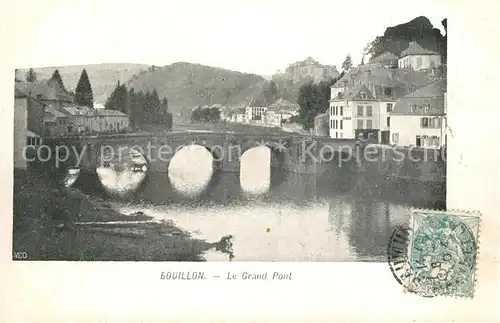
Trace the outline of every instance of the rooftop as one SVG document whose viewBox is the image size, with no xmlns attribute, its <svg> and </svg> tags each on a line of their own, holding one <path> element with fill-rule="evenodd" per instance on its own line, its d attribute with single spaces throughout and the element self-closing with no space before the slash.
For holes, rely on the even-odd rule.
<svg viewBox="0 0 500 323">
<path fill-rule="evenodd" d="M 95 110 L 86 106 L 70 106 L 66 107 L 63 107 L 63 109 L 72 115 L 93 115 L 95 114 Z"/>
<path fill-rule="evenodd" d="M 436 52 L 431 50 L 425 49 L 421 46 L 415 41 L 411 41 L 413 42 L 410 42 L 408 48 L 402 52 L 400 56 L 403 57 L 410 55 L 440 55 Z"/>
<path fill-rule="evenodd" d="M 31 96 L 40 100 L 52 100 L 68 102 L 73 102 L 73 98 L 69 94 L 63 90 L 55 83 L 50 83 L 46 81 L 41 81 L 39 82 L 30 83 L 24 82 L 16 82 L 15 85 L 16 89 L 27 94 L 30 94 Z"/>
<path fill-rule="evenodd" d="M 334 100 L 351 100 L 358 101 L 362 100 L 364 101 L 375 100 L 375 98 L 371 91 L 363 84 L 359 84 L 350 88 L 344 92 L 337 95 Z"/>
<path fill-rule="evenodd" d="M 396 101 L 392 114 L 397 115 L 440 115 L 444 115 L 444 94 L 446 90 L 447 83 L 446 80 L 439 80 L 408 94 Z"/>
<path fill-rule="evenodd" d="M 300 106 L 297 104 L 289 101 L 282 98 L 279 99 L 270 105 L 269 104 L 269 109 L 285 111 L 296 111 L 300 109 Z"/>
<path fill-rule="evenodd" d="M 369 63 L 380 63 L 394 61 L 398 62 L 396 61 L 400 58 L 394 54 L 390 52 L 385 52 L 375 57 L 370 59 Z"/>
<path fill-rule="evenodd" d="M 114 116 L 127 117 L 127 115 L 117 110 L 103 109 L 98 109 L 96 110 L 95 111 L 96 115 L 103 116 Z"/>
</svg>

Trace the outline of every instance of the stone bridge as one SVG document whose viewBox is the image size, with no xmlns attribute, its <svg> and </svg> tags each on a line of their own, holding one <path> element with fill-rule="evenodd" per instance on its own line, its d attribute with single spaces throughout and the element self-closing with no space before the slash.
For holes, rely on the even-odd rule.
<svg viewBox="0 0 500 323">
<path fill-rule="evenodd" d="M 214 162 L 214 170 L 219 170 L 223 172 L 239 173 L 240 169 L 241 156 L 250 149 L 260 146 L 267 146 L 271 151 L 271 169 L 278 168 L 288 172 L 303 174 L 321 174 L 327 164 L 339 164 L 339 159 L 344 161 L 353 160 L 357 152 L 356 140 L 347 139 L 334 139 L 322 137 L 303 136 L 294 134 L 276 135 L 264 134 L 260 135 L 231 133 L 195 132 L 197 133 L 132 134 L 123 134 L 87 136 L 68 138 L 44 138 L 44 144 L 51 148 L 53 160 L 59 155 L 59 165 L 64 164 L 66 168 L 79 168 L 86 171 L 94 171 L 108 160 L 121 157 L 121 154 L 128 154 L 127 150 L 132 149 L 142 154 L 146 158 L 148 172 L 168 172 L 168 166 L 176 152 L 189 145 L 198 145 L 204 147 L 212 154 Z"/>
</svg>

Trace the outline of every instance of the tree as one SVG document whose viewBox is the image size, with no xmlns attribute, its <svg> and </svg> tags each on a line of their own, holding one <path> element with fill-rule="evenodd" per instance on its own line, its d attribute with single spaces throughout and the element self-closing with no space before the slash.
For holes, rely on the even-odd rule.
<svg viewBox="0 0 500 323">
<path fill-rule="evenodd" d="M 31 83 L 33 83 L 37 81 L 37 76 L 33 68 L 30 68 L 26 74 L 25 76 L 26 82 Z"/>
<path fill-rule="evenodd" d="M 276 83 L 274 81 L 270 81 L 268 85 L 264 88 L 263 94 L 266 105 L 268 105 L 272 103 L 277 100 L 277 96 L 278 90 Z"/>
<path fill-rule="evenodd" d="M 299 93 L 298 103 L 300 107 L 299 114 L 297 122 L 303 125 L 304 129 L 308 130 L 314 126 L 314 118 L 318 115 L 326 112 L 329 106 L 330 94 L 331 86 L 337 82 L 342 77 L 342 73 L 339 77 L 315 84 L 311 82 L 304 85 L 300 88 Z"/>
<path fill-rule="evenodd" d="M 105 107 L 106 109 L 115 110 L 128 114 L 127 107 L 129 102 L 126 101 L 130 98 L 128 98 L 128 92 L 125 86 L 126 85 L 120 85 L 120 83 L 118 80 L 117 85 L 112 93 L 105 103 Z"/>
<path fill-rule="evenodd" d="M 194 123 L 200 121 L 201 117 L 201 109 L 198 105 L 198 107 L 194 108 L 191 113 L 190 118 L 192 123 Z"/>
<path fill-rule="evenodd" d="M 342 67 L 343 71 L 347 71 L 346 72 L 351 69 L 352 65 L 352 59 L 350 54 L 348 54 L 345 59 L 343 63 L 342 62 Z"/>
<path fill-rule="evenodd" d="M 59 86 L 62 90 L 66 91 L 66 89 L 63 82 L 62 78 L 57 68 L 53 73 L 51 79 L 52 80 L 57 82 Z"/>
<path fill-rule="evenodd" d="M 92 108 L 93 106 L 93 94 L 92 89 L 87 73 L 85 69 L 83 69 L 75 90 L 75 101 L 78 105 L 85 106 Z"/>
</svg>

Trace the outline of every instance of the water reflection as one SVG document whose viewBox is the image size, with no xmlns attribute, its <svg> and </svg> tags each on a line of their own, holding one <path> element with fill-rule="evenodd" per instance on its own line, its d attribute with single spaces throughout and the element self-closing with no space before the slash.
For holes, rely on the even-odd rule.
<svg viewBox="0 0 500 323">
<path fill-rule="evenodd" d="M 213 175 L 213 158 L 210 152 L 204 147 L 197 145 L 190 145 L 185 147 L 184 147 L 176 153 L 170 162 L 168 169 L 168 174 L 170 182 L 177 191 L 183 195 L 191 197 L 200 195 L 207 187 Z"/>
<path fill-rule="evenodd" d="M 70 187 L 76 182 L 79 177 L 80 173 L 80 169 L 68 169 L 67 172 L 64 177 L 63 181 L 63 185 L 66 187 Z"/>
<path fill-rule="evenodd" d="M 145 180 L 147 173 L 147 160 L 141 153 L 134 149 L 122 148 L 119 154 L 114 155 L 104 152 L 99 161 L 100 168 L 99 166 L 96 171 L 100 182 L 105 191 L 111 195 L 116 196 L 126 196 L 134 193 Z"/>
<path fill-rule="evenodd" d="M 173 220 L 176 225 L 190 232 L 195 236 L 213 242 L 229 234 L 233 236 L 234 261 L 385 261 L 388 242 L 394 228 L 408 220 L 410 207 L 435 207 L 445 202 L 441 186 L 406 183 L 390 184 L 384 181 L 365 188 L 367 182 L 353 177 L 357 184 L 347 191 L 339 191 L 332 182 L 320 186 L 320 177 L 287 173 L 277 185 L 268 185 L 273 174 L 267 173 L 267 178 L 253 183 L 268 188 L 257 193 L 245 194 L 245 180 L 240 178 L 240 174 L 223 174 L 212 170 L 212 155 L 202 161 L 189 160 L 195 150 L 197 155 L 209 153 L 205 148 L 188 148 L 183 160 L 172 160 L 169 174 L 149 173 L 143 184 L 127 202 L 117 200 L 113 203 L 118 210 L 127 213 L 141 211 L 158 220 Z M 253 165 L 257 171 L 262 171 L 261 162 L 250 154 L 250 162 L 241 170 L 249 173 L 241 176 L 257 176 L 247 170 Z M 212 250 L 203 255 L 208 261 L 227 261 L 227 256 Z M 129 187 L 130 183 L 137 183 L 137 179 L 122 176 L 115 185 Z M 265 158 L 270 153 L 260 149 Z"/>
<path fill-rule="evenodd" d="M 269 166 L 271 161 L 271 152 L 269 148 L 264 146 L 253 148 L 247 151 L 241 156 L 240 163 L 240 182 L 242 190 L 246 193 L 253 194 L 261 194 L 265 193 L 269 190 L 271 183 L 271 171 Z"/>
</svg>

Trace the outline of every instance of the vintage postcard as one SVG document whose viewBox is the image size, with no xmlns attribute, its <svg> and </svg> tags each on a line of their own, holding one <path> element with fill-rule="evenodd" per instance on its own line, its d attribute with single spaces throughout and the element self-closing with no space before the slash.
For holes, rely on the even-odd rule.
<svg viewBox="0 0 500 323">
<path fill-rule="evenodd" d="M 115 273 L 144 263 L 155 267 L 155 291 L 162 284 L 209 284 L 240 284 L 239 290 L 258 284 L 294 284 L 315 275 L 313 270 L 300 273 L 276 263 L 327 264 L 338 269 L 346 265 L 363 265 L 362 277 L 384 271 L 384 286 L 417 303 L 436 304 L 446 299 L 474 302 L 481 279 L 484 213 L 474 204 L 457 207 L 459 196 L 460 174 L 453 169 L 462 163 L 463 113 L 453 95 L 465 89 L 452 88 L 460 68 L 450 60 L 457 53 L 448 40 L 448 23 L 454 9 L 414 11 L 398 3 L 370 17 L 351 4 L 306 3 L 196 2 L 196 14 L 184 4 L 159 5 L 160 11 L 146 5 L 107 4 L 80 4 L 64 7 L 66 22 L 58 27 L 51 23 L 35 37 L 31 56 L 48 48 L 66 50 L 65 60 L 18 60 L 10 70 L 9 96 L 10 134 L 12 138 L 12 208 L 10 259 L 13 267 L 86 265 L 112 266 Z M 96 52 L 71 57 L 70 51 L 79 52 L 86 41 Z M 102 29 L 86 24 L 103 18 L 106 22 Z M 342 314 L 343 318 L 352 322 L 360 317 Z M 86 280 L 106 281 L 88 274 Z M 385 297 L 371 289 L 374 299 Z M 351 289 L 342 285 L 337 294 Z M 489 162 L 496 156 L 492 153 L 485 158 Z M 344 279 L 362 287 L 351 277 Z M 487 250 L 498 248 L 488 242 Z M 337 316 L 330 312 L 322 318 Z"/>
</svg>

